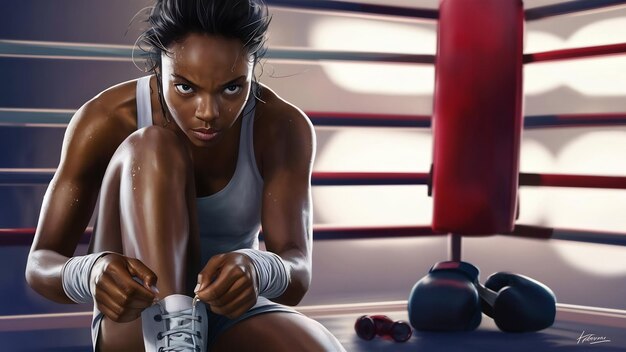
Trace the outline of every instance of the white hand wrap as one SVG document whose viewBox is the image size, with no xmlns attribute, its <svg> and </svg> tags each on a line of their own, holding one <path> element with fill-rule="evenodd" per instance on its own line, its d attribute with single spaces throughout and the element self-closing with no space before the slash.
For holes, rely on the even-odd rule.
<svg viewBox="0 0 626 352">
<path fill-rule="evenodd" d="M 112 252 L 101 252 L 86 255 L 84 256 L 76 256 L 69 259 L 64 265 L 61 272 L 62 287 L 68 298 L 77 303 L 91 303 L 93 300 L 90 284 L 90 277 L 91 271 L 94 265 L 99 258 Z"/>
<path fill-rule="evenodd" d="M 257 273 L 257 278 L 259 295 L 268 298 L 274 298 L 278 297 L 284 293 L 288 286 L 290 281 L 290 275 L 284 262 L 281 257 L 276 254 L 271 252 L 252 249 L 242 249 L 234 251 L 248 256 L 251 260 Z"/>
</svg>

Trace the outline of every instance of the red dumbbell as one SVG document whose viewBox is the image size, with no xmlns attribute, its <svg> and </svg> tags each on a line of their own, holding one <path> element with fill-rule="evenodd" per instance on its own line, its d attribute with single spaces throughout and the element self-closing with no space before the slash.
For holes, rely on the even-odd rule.
<svg viewBox="0 0 626 352">
<path fill-rule="evenodd" d="M 371 340 L 377 335 L 383 337 L 389 337 L 398 342 L 406 342 L 412 335 L 412 330 L 408 323 L 401 321 L 393 321 L 388 316 L 382 315 L 373 315 L 369 316 L 365 315 L 357 318 L 355 325 L 355 331 L 360 338 L 367 340 Z"/>
</svg>

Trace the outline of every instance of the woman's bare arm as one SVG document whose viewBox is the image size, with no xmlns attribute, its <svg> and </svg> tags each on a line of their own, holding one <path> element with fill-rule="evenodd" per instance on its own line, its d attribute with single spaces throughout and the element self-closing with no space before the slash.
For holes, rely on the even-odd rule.
<svg viewBox="0 0 626 352">
<path fill-rule="evenodd" d="M 310 182 L 315 149 L 315 136 L 313 127 L 306 115 L 295 107 L 281 101 L 278 110 L 265 117 L 261 117 L 259 123 L 265 123 L 262 118 L 273 119 L 271 128 L 267 129 L 269 135 L 265 138 L 267 145 L 263 150 L 262 165 L 264 184 L 262 207 L 262 223 L 265 242 L 267 250 L 278 254 L 286 264 L 291 280 L 287 290 L 274 301 L 292 306 L 298 304 L 308 289 L 311 279 L 312 223 L 312 208 Z"/>
<path fill-rule="evenodd" d="M 59 166 L 45 194 L 34 240 L 29 255 L 25 274 L 29 285 L 37 292 L 54 301 L 65 303 L 70 303 L 62 288 L 60 272 L 67 259 L 72 256 L 93 212 L 104 173 L 110 159 L 117 147 L 133 129 L 126 120 L 116 115 L 121 110 L 115 107 L 115 94 L 103 93 L 80 108 L 73 117 L 65 133 Z"/>
</svg>

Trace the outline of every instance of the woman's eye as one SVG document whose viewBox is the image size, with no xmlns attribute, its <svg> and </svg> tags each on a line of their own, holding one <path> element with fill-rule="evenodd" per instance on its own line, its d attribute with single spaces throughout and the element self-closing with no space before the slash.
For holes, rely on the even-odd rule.
<svg viewBox="0 0 626 352">
<path fill-rule="evenodd" d="M 193 90 L 191 86 L 184 84 L 175 84 L 175 87 L 178 92 L 184 94 L 188 94 L 192 92 Z"/>
<path fill-rule="evenodd" d="M 239 85 L 230 85 L 225 88 L 225 93 L 229 95 L 234 95 L 240 92 L 241 88 L 241 86 Z"/>
</svg>

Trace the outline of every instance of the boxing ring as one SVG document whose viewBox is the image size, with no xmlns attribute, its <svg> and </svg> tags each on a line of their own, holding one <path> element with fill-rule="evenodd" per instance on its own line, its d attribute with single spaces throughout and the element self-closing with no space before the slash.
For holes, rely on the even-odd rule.
<svg viewBox="0 0 626 352">
<path fill-rule="evenodd" d="M 407 343 L 395 343 L 387 339 L 362 340 L 354 333 L 354 322 L 359 316 L 367 314 L 385 314 L 396 320 L 408 321 L 407 300 L 376 300 L 369 297 L 364 301 L 354 296 L 351 301 L 328 304 L 319 298 L 295 308 L 325 325 L 338 338 L 348 351 L 500 351 L 570 351 L 626 351 L 626 307 L 612 308 L 574 304 L 558 301 L 555 325 L 539 332 L 515 334 L 501 332 L 491 319 L 484 317 L 478 329 L 472 332 L 442 333 L 415 331 Z M 10 346 L 5 351 L 91 351 L 89 331 L 91 309 L 85 306 L 64 306 L 42 303 L 35 293 L 7 289 L 0 318 L 0 346 Z M 460 237 L 448 231 L 434 230 L 432 224 L 394 226 L 314 226 L 315 247 L 330 257 L 334 247 L 359 242 L 376 244 L 378 240 L 413 241 L 436 238 L 448 251 L 437 250 L 424 254 L 421 270 L 399 265 L 398 271 L 419 271 L 413 279 L 426 274 L 425 266 L 449 258 L 459 258 L 466 253 L 481 267 L 498 268 L 497 259 L 477 260 L 472 248 L 489 245 L 487 237 L 465 241 L 462 254 Z M 102 61 L 128 63 L 136 53 L 128 46 L 86 45 L 28 40 L 0 39 L 0 60 L 27 60 Z M 27 137 L 51 140 L 50 150 L 59 149 L 63 131 L 73 114 L 74 110 L 0 107 L 0 135 L 8 140 Z M 551 241 L 612 246 L 625 253 L 626 232 L 551 227 L 532 224 L 515 223 L 513 230 L 488 234 L 503 238 L 520 239 L 519 246 L 536 249 Z M 351 3 L 338 1 L 310 1 L 266 0 L 272 8 L 323 13 L 345 13 L 349 15 L 437 23 L 440 14 L 437 9 Z M 342 51 L 269 47 L 267 61 L 298 62 L 329 61 L 432 65 L 437 63 L 436 55 Z M 345 128 L 356 127 L 430 130 L 436 122 L 431 115 L 335 112 L 304 109 L 316 128 Z M 312 181 L 313 187 L 396 186 L 421 186 L 431 192 L 434 186 L 432 170 L 421 172 L 336 172 L 314 171 Z M 33 227 L 0 228 L 0 258 L 4 257 L 3 290 L 9 285 L 25 287 L 23 274 L 26 257 L 35 232 Z M 522 187 L 556 187 L 619 190 L 626 190 L 626 176 L 534 173 L 519 172 L 518 184 Z M 612 127 L 626 124 L 626 113 L 545 114 L 523 116 L 523 130 L 546 130 L 564 128 Z M 534 21 L 626 6 L 623 0 L 579 0 L 525 9 L 525 21 Z M 19 187 L 45 187 L 50 181 L 56 169 L 28 167 L 28 161 L 20 160 L 10 167 L 0 166 L 0 186 L 6 194 Z M 524 54 L 520 59 L 524 65 L 610 55 L 626 55 L 626 43 L 622 43 Z M 375 265 L 377 248 L 367 248 L 360 253 L 371 260 L 354 263 L 342 273 L 356 271 L 362 276 L 367 264 Z M 87 228 L 76 253 L 84 252 L 91 236 L 91 228 Z M 32 309 L 27 310 L 8 307 L 36 301 Z M 315 275 L 324 275 L 324 269 L 333 270 L 330 263 L 316 268 Z M 376 268 L 368 272 L 377 278 L 390 268 Z M 619 286 L 606 288 L 624 293 L 626 282 Z M 586 334 L 592 334 L 604 340 L 585 339 Z M 399 296 L 409 297 L 409 288 Z M 3 212 L 12 207 L 2 204 Z M 314 264 L 325 259 L 314 257 Z M 349 285 L 349 277 L 344 277 L 344 284 Z M 10 209 L 18 214 L 23 209 Z M 398 258 L 407 252 L 398 252 Z"/>
</svg>

